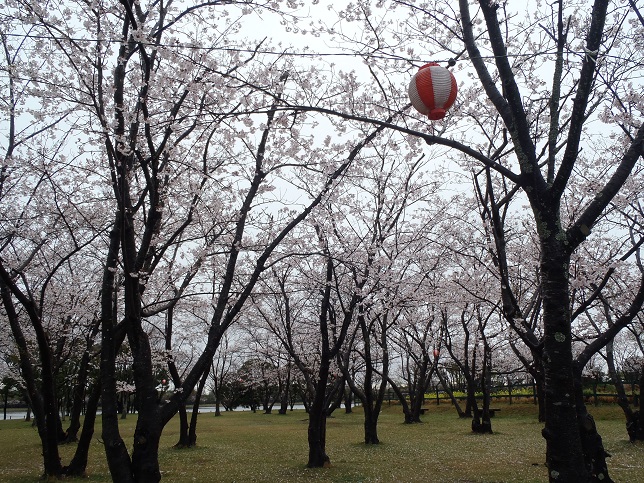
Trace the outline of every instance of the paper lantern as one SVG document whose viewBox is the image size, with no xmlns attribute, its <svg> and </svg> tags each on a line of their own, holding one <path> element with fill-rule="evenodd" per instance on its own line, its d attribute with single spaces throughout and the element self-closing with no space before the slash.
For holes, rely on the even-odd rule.
<svg viewBox="0 0 644 483">
<path fill-rule="evenodd" d="M 454 102 L 457 94 L 457 87 L 455 78 L 449 70 L 440 66 L 436 63 L 429 63 L 422 66 L 417 73 L 413 76 L 409 85 L 408 94 L 414 108 L 422 114 L 427 115 L 430 120 L 440 120 L 445 116 L 446 110 L 450 108 Z"/>
</svg>

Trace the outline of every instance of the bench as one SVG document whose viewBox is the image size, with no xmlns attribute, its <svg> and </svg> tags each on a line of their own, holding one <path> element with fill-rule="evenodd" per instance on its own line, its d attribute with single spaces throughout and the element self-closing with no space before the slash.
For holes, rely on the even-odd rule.
<svg viewBox="0 0 644 483">
<path fill-rule="evenodd" d="M 494 417 L 496 412 L 500 412 L 502 410 L 499 408 L 489 408 L 489 410 L 490 418 Z"/>
</svg>

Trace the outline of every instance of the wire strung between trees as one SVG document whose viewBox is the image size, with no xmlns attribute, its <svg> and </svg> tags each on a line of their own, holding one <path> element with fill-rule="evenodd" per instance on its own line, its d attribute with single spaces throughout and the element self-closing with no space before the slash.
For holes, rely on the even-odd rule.
<svg viewBox="0 0 644 483">
<path fill-rule="evenodd" d="M 217 47 L 175 42 L 169 43 L 159 43 L 140 41 L 135 42 L 145 47 L 168 48 L 178 48 L 192 50 L 215 51 L 235 53 L 242 53 L 280 56 L 303 57 L 317 58 L 322 57 L 361 57 L 367 59 L 379 59 L 383 60 L 392 59 L 408 62 L 413 65 L 422 64 L 429 62 L 443 63 L 453 65 L 454 58 L 436 59 L 420 61 L 416 58 L 410 58 L 393 54 L 389 55 L 371 53 L 351 52 L 301 52 L 231 47 Z M 9 37 L 24 38 L 62 42 L 80 42 L 95 43 L 104 42 L 118 44 L 126 41 L 122 39 L 106 38 L 101 39 L 52 36 L 29 34 L 6 33 L 2 35 Z M 556 49 L 527 53 L 506 54 L 504 56 L 490 55 L 482 56 L 479 58 L 489 60 L 499 57 L 516 58 L 528 58 L 557 55 Z M 610 54 L 603 54 L 599 53 L 598 58 L 608 58 L 625 63 L 630 63 L 636 66 L 644 66 L 644 62 Z M 565 52 L 583 58 L 588 55 L 588 51 L 570 51 Z M 468 56 L 458 60 L 470 60 Z"/>
</svg>

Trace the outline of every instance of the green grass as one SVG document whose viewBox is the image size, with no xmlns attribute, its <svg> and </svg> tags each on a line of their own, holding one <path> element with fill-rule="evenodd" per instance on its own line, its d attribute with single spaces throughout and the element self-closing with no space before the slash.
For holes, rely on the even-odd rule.
<svg viewBox="0 0 644 483">
<path fill-rule="evenodd" d="M 307 415 L 301 410 L 284 415 L 243 412 L 227 413 L 217 419 L 211 412 L 200 415 L 197 448 L 180 450 L 172 447 L 177 439 L 178 425 L 175 418 L 165 429 L 160 449 L 160 463 L 164 481 L 175 483 L 194 482 L 427 482 L 546 482 L 545 444 L 540 434 L 542 425 L 536 421 L 535 408 L 532 404 L 494 405 L 502 410 L 493 420 L 494 435 L 474 435 L 469 430 L 470 420 L 459 420 L 449 404 L 429 405 L 421 425 L 404 425 L 399 406 L 386 407 L 379 424 L 380 445 L 368 446 L 362 444 L 363 418 L 359 409 L 348 415 L 339 410 L 327 423 L 327 452 L 331 459 L 331 469 L 307 469 Z M 41 452 L 36 431 L 27 422 L 15 421 L 0 421 L 0 482 L 19 483 L 36 481 L 42 470 Z M 613 456 L 609 461 L 610 474 L 616 482 L 633 483 L 644 482 L 644 445 L 628 443 L 621 411 L 615 404 L 591 408 L 607 449 Z M 97 427 L 86 481 L 107 483 L 110 479 Z M 122 433 L 130 448 L 135 419 L 131 415 L 123 424 Z M 63 463 L 69 462 L 74 447 L 62 447 Z"/>
</svg>

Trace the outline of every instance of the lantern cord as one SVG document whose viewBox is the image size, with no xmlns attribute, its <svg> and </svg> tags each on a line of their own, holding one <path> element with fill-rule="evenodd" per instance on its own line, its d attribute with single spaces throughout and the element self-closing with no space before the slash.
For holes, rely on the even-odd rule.
<svg viewBox="0 0 644 483">
<path fill-rule="evenodd" d="M 457 60 L 463 52 L 455 57 L 444 59 L 427 60 L 421 62 L 416 58 L 411 58 L 393 54 L 389 55 L 372 53 L 352 52 L 315 52 L 305 51 L 301 52 L 293 51 L 281 51 L 265 49 L 256 49 L 246 48 L 205 46 L 188 43 L 158 43 L 141 41 L 139 44 L 146 47 L 167 48 L 179 48 L 196 51 L 215 51 L 235 53 L 244 53 L 280 56 L 321 58 L 326 57 L 361 57 L 365 59 L 396 60 L 403 61 L 415 66 L 431 62 L 446 64 L 451 67 L 455 65 Z M 7 37 L 11 37 L 62 42 L 89 43 L 105 42 L 110 43 L 121 43 L 124 39 L 108 38 L 82 38 L 31 34 L 3 33 Z M 555 50 L 545 50 L 540 52 L 508 54 L 501 56 L 490 55 L 479 57 L 486 60 L 494 59 L 498 57 L 517 58 L 532 58 L 540 56 L 549 56 L 557 54 Z M 644 66 L 644 62 L 609 54 L 601 54 L 600 57 L 606 58 L 640 67 Z M 589 53 L 585 51 L 568 51 L 568 53 L 583 58 Z M 465 57 L 461 60 L 469 60 L 469 57 Z"/>
</svg>

